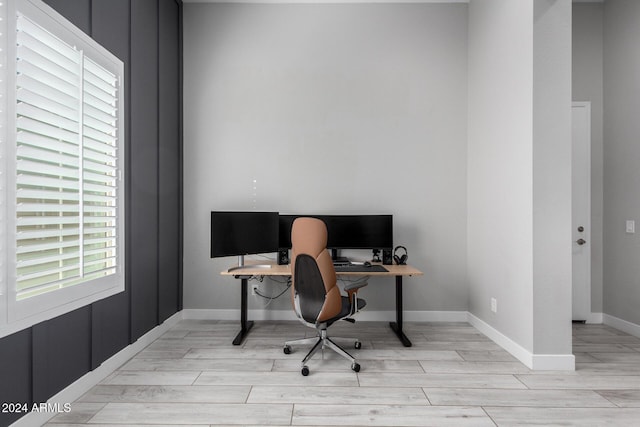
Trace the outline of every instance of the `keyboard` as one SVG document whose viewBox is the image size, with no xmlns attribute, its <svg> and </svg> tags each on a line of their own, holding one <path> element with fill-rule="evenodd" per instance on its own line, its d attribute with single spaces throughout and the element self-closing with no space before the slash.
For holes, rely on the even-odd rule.
<svg viewBox="0 0 640 427">
<path fill-rule="evenodd" d="M 359 272 L 363 273 L 382 272 L 389 272 L 386 268 L 381 265 L 374 265 L 368 266 L 360 265 L 356 265 L 350 264 L 352 265 L 335 265 L 334 268 L 337 273 L 344 272 Z"/>
</svg>

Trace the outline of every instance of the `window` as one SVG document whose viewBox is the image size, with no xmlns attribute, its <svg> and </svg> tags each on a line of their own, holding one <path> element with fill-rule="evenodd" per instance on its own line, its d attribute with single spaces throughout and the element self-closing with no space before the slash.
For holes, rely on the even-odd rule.
<svg viewBox="0 0 640 427">
<path fill-rule="evenodd" d="M 0 184 L 0 233 L 5 243 L 0 251 L 0 325 L 3 335 L 124 290 L 124 164 L 123 63 L 39 0 L 19 0 L 0 4 L 0 17 L 4 26 L 0 36 L 0 81 L 0 148 L 2 180 Z"/>
</svg>

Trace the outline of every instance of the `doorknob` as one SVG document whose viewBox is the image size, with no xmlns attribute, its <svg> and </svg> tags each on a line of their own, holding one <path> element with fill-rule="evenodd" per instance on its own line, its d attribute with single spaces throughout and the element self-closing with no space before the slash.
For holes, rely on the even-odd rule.
<svg viewBox="0 0 640 427">
<path fill-rule="evenodd" d="M 586 240 L 585 240 L 581 238 L 579 239 L 575 242 L 579 245 L 583 245 L 587 243 Z"/>
</svg>

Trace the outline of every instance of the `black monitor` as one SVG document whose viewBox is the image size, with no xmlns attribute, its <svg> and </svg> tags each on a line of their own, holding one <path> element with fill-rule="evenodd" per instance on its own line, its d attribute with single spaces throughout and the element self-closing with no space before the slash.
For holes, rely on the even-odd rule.
<svg viewBox="0 0 640 427">
<path fill-rule="evenodd" d="M 211 243 L 210 254 L 211 258 L 229 256 L 238 256 L 238 266 L 244 266 L 244 255 L 274 252 L 278 251 L 279 216 L 278 212 L 236 211 L 211 211 Z"/>
<path fill-rule="evenodd" d="M 331 249 L 393 249 L 393 215 L 280 215 L 279 248 L 284 249 L 291 248 L 291 242 L 290 235 L 293 222 L 297 217 L 306 216 L 318 218 L 324 221 L 327 226 L 328 234 L 327 247 Z"/>
</svg>

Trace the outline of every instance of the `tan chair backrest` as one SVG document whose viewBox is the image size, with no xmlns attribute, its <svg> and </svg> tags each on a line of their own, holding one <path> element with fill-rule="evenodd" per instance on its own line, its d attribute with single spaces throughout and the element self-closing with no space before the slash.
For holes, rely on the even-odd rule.
<svg viewBox="0 0 640 427">
<path fill-rule="evenodd" d="M 308 217 L 299 217 L 293 222 L 291 234 L 292 250 L 291 255 L 292 285 L 292 302 L 295 306 L 293 299 L 295 295 L 295 282 L 296 273 L 295 271 L 296 257 L 301 254 L 305 254 L 314 258 L 321 274 L 325 289 L 326 298 L 321 312 L 317 320 L 321 322 L 337 316 L 340 312 L 342 307 L 342 301 L 339 288 L 337 285 L 337 279 L 331 256 L 326 247 L 327 241 L 327 229 L 325 223 L 320 219 Z"/>
</svg>

